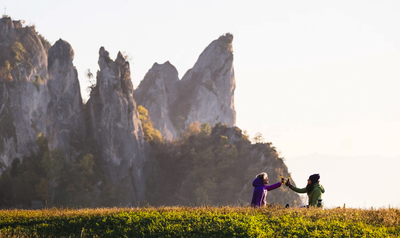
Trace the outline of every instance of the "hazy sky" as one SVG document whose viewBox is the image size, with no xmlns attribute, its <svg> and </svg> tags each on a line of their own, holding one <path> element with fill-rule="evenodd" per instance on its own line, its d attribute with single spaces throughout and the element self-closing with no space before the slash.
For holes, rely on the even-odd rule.
<svg viewBox="0 0 400 238">
<path fill-rule="evenodd" d="M 130 56 L 132 81 L 136 88 L 153 64 L 169 61 L 177 68 L 180 77 L 193 66 L 201 52 L 215 39 L 228 32 L 233 34 L 234 63 L 236 80 L 235 103 L 237 115 L 237 126 L 253 137 L 256 132 L 261 132 L 266 142 L 272 142 L 290 164 L 291 158 L 313 154 L 336 156 L 365 156 L 367 163 L 377 162 L 374 155 L 395 158 L 393 166 L 400 168 L 400 97 L 398 92 L 400 88 L 400 1 L 347 1 L 238 1 L 234 0 L 218 1 L 214 0 L 192 1 L 135 1 L 131 0 L 97 1 L 84 0 L 54 1 L 2 0 L 1 5 L 13 19 L 36 25 L 36 30 L 52 43 L 61 38 L 69 42 L 75 51 L 74 64 L 77 68 L 84 98 L 88 95 L 85 89 L 88 85 L 84 73 L 87 68 L 96 73 L 99 47 L 104 46 L 114 60 L 118 51 L 125 52 Z M 290 172 L 303 170 L 301 163 L 289 168 Z M 359 164 L 358 170 L 363 171 L 364 164 Z M 400 193 L 396 193 L 394 200 L 400 199 Z M 325 165 L 322 158 L 320 166 Z"/>
</svg>

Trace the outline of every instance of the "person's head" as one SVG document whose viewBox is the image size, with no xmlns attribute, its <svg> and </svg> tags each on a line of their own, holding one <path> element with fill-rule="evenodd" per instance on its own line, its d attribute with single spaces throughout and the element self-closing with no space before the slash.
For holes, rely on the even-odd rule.
<svg viewBox="0 0 400 238">
<path fill-rule="evenodd" d="M 269 182 L 267 173 L 263 172 L 259 174 L 255 177 L 259 179 L 264 183 L 262 184 L 268 184 L 268 182 Z"/>
<path fill-rule="evenodd" d="M 308 180 L 308 184 L 313 184 L 319 181 L 320 177 L 320 175 L 318 174 L 312 174 L 314 175 L 310 175 Z"/>
<path fill-rule="evenodd" d="M 309 176 L 307 187 L 306 185 L 307 194 L 310 194 L 311 192 L 314 188 L 314 184 L 318 182 L 319 182 L 320 176 L 319 174 L 314 174 Z"/>
</svg>

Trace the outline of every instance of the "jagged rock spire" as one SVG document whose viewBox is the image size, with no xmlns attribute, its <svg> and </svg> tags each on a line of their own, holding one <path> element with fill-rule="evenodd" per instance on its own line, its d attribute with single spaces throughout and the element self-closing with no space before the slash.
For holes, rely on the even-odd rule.
<svg viewBox="0 0 400 238">
<path fill-rule="evenodd" d="M 144 176 L 144 168 L 146 148 L 146 144 L 143 138 L 143 132 L 136 107 L 136 103 L 133 99 L 130 75 L 129 63 L 124 60 L 120 52 L 115 61 L 111 60 L 107 51 L 101 46 L 99 53 L 99 63 L 100 69 L 97 73 L 97 82 L 96 86 L 92 91 L 87 104 L 89 115 L 89 128 L 90 140 L 93 140 L 102 162 L 102 165 L 107 174 L 109 181 L 113 184 L 117 185 L 124 196 L 119 198 L 120 202 L 124 205 L 135 205 L 144 200 L 145 183 Z"/>
<path fill-rule="evenodd" d="M 60 39 L 49 49 L 48 64 L 49 77 L 48 84 L 49 97 L 50 99 L 47 109 L 47 125 L 46 130 L 49 143 L 49 150 L 60 148 L 68 158 L 75 159 L 79 153 L 78 148 L 71 148 L 71 145 L 77 145 L 85 136 L 85 124 L 83 114 L 83 107 L 79 81 L 77 75 L 77 71 L 73 65 L 74 52 L 69 43 Z"/>
<path fill-rule="evenodd" d="M 180 81 L 178 78 L 178 73 L 175 68 L 168 62 L 161 65 L 154 64 L 135 91 L 134 96 L 138 103 L 147 109 L 156 129 L 158 129 L 166 139 L 170 139 L 178 137 L 192 122 L 208 123 L 212 126 L 216 123 L 220 122 L 234 127 L 236 123 L 236 114 L 234 106 L 234 99 L 235 81 L 233 65 L 233 52 L 232 47 L 233 35 L 227 33 L 211 43 L 201 54 L 193 68 L 188 71 Z"/>
</svg>

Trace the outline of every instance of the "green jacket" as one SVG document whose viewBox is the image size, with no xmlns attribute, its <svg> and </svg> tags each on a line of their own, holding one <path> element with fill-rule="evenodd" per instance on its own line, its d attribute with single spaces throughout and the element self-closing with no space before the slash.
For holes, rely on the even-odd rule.
<svg viewBox="0 0 400 238">
<path fill-rule="evenodd" d="M 318 199 L 322 198 L 322 193 L 326 192 L 322 185 L 318 183 L 314 183 L 314 187 L 310 194 L 308 196 L 309 200 L 308 202 L 309 206 L 313 206 L 317 207 L 318 201 Z M 292 185 L 291 187 L 290 185 L 290 189 L 298 193 L 306 193 L 306 187 L 304 188 L 298 188 Z"/>
</svg>

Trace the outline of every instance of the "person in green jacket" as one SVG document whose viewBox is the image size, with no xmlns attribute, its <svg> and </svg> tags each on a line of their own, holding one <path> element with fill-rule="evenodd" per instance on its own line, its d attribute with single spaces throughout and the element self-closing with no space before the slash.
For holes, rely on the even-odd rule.
<svg viewBox="0 0 400 238">
<path fill-rule="evenodd" d="M 286 184 L 292 190 L 298 193 L 307 193 L 308 197 L 308 206 L 318 207 L 322 207 L 322 195 L 325 191 L 324 187 L 319 183 L 320 175 L 318 174 L 314 174 L 309 177 L 307 186 L 304 188 L 298 188 L 290 184 L 289 178 Z"/>
</svg>

